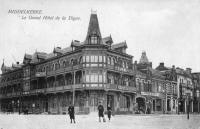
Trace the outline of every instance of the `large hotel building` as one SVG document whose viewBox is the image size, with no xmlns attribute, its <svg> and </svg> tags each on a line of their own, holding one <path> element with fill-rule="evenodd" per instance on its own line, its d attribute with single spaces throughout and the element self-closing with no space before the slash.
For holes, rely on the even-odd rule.
<svg viewBox="0 0 200 129">
<path fill-rule="evenodd" d="M 70 103 L 74 103 L 76 113 L 88 113 L 97 111 L 97 107 L 100 101 L 106 110 L 109 104 L 115 113 L 134 113 L 138 111 L 141 113 L 176 113 L 180 111 L 179 102 L 179 93 L 177 81 L 176 67 L 168 68 L 162 68 L 163 64 L 155 69 L 151 68 L 153 63 L 149 62 L 145 52 L 143 52 L 139 63 L 133 61 L 133 56 L 126 53 L 127 45 L 126 41 L 114 44 L 111 36 L 103 38 L 100 31 L 97 15 L 98 14 L 92 13 L 90 17 L 89 25 L 85 41 L 81 42 L 75 40 L 71 42 L 71 46 L 65 48 L 55 47 L 52 53 L 36 52 L 32 55 L 28 54 L 24 55 L 23 63 L 17 63 L 12 65 L 12 67 L 7 67 L 3 62 L 1 69 L 2 71 L 0 87 L 0 101 L 1 111 L 9 111 L 20 112 L 27 110 L 31 113 L 42 113 L 46 112 L 52 114 L 62 114 L 67 113 L 67 109 Z M 191 82 L 189 90 L 193 91 Z"/>
</svg>

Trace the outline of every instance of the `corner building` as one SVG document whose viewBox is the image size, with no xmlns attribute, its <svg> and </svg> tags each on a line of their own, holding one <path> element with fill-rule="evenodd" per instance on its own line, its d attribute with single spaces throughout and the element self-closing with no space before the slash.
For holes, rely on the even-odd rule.
<svg viewBox="0 0 200 129">
<path fill-rule="evenodd" d="M 33 55 L 25 54 L 23 64 L 16 64 L 16 67 L 8 67 L 3 64 L 1 68 L 2 70 L 1 85 L 0 89 L 1 93 L 0 99 L 1 103 L 1 110 L 5 111 L 7 110 L 22 111 L 25 109 L 32 113 L 40 113 L 47 112 L 53 114 L 60 114 L 67 113 L 67 108 L 73 100 L 73 90 L 75 93 L 74 101 L 76 113 L 88 113 L 97 111 L 97 106 L 101 100 L 106 111 L 109 104 L 115 113 L 133 113 L 133 105 L 135 101 L 136 90 L 134 73 L 133 69 L 132 56 L 126 53 L 127 45 L 125 41 L 120 43 L 113 43 L 111 36 L 102 38 L 99 26 L 98 19 L 96 14 L 91 14 L 87 35 L 84 42 L 80 42 L 76 40 L 73 40 L 70 47 L 65 48 L 55 47 L 52 53 L 36 52 Z M 16 80 L 11 78 L 17 76 Z"/>
</svg>

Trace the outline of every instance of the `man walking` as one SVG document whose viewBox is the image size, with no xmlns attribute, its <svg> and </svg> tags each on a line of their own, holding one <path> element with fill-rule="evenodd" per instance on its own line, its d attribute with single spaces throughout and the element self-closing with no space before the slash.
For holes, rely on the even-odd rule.
<svg viewBox="0 0 200 129">
<path fill-rule="evenodd" d="M 102 104 L 100 103 L 102 102 L 99 102 L 98 111 L 99 118 L 99 122 L 101 122 L 101 116 L 103 120 L 103 122 L 105 122 L 104 113 L 104 108 Z"/>
<path fill-rule="evenodd" d="M 74 107 L 71 103 L 70 106 L 68 108 L 68 113 L 72 124 L 72 119 L 75 124 L 75 116 Z"/>
<path fill-rule="evenodd" d="M 107 108 L 107 113 L 109 121 L 110 121 L 111 117 L 112 110 L 109 104 Z"/>
</svg>

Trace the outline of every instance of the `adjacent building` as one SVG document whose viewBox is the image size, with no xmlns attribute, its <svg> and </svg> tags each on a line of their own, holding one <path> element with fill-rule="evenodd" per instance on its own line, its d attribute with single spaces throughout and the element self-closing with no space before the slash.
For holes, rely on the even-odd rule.
<svg viewBox="0 0 200 129">
<path fill-rule="evenodd" d="M 177 95 L 176 89 L 177 91 L 176 85 L 176 81 L 172 79 L 167 79 L 166 74 L 166 73 L 162 71 L 162 72 L 157 69 L 152 68 L 152 62 L 149 62 L 148 58 L 147 57 L 146 52 L 143 52 L 139 63 L 135 62 L 136 80 L 137 93 L 136 100 L 137 104 L 138 102 L 138 107 L 146 112 L 151 113 L 176 113 L 177 107 L 176 109 Z"/>
<path fill-rule="evenodd" d="M 200 113 L 200 73 L 199 72 L 197 73 L 192 73 L 192 77 L 194 89 L 193 95 L 194 99 L 193 102 L 193 112 L 198 113 Z"/>
</svg>

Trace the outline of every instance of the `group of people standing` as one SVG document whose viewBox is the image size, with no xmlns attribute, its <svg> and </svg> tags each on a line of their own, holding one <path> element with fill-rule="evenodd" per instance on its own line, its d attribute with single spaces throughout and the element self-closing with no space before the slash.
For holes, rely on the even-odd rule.
<svg viewBox="0 0 200 129">
<path fill-rule="evenodd" d="M 103 119 L 103 122 L 106 122 L 106 120 L 104 116 L 104 108 L 101 102 L 99 102 L 98 109 L 99 122 L 101 122 L 101 119 Z M 71 104 L 68 108 L 68 113 L 72 124 L 72 120 L 75 124 L 76 123 L 75 120 L 75 115 L 74 106 L 72 105 Z M 107 108 L 107 113 L 109 121 L 110 121 L 112 112 L 111 106 L 109 104 Z"/>
</svg>

